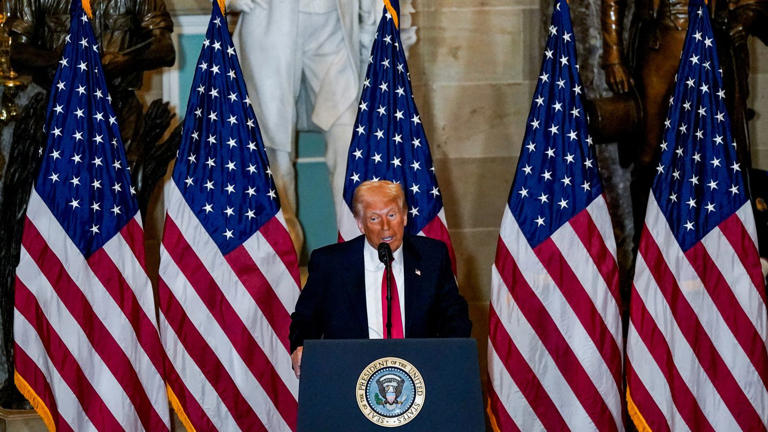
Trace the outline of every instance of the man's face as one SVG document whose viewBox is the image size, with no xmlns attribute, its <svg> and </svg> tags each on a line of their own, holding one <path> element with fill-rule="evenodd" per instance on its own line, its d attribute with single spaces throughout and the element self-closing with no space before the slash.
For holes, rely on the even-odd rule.
<svg viewBox="0 0 768 432">
<path fill-rule="evenodd" d="M 403 240 L 404 228 L 407 223 L 407 214 L 398 204 L 397 200 L 387 200 L 376 197 L 372 197 L 364 202 L 362 213 L 357 220 L 358 227 L 365 235 L 368 242 L 375 248 L 382 242 L 389 243 L 391 250 L 395 252 L 401 245 Z"/>
</svg>

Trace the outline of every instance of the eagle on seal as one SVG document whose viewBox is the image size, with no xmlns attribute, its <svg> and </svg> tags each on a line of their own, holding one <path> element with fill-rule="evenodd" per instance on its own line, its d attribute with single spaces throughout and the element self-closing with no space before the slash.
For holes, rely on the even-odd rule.
<svg viewBox="0 0 768 432">
<path fill-rule="evenodd" d="M 379 389 L 379 394 L 386 398 L 381 402 L 387 409 L 392 410 L 398 407 L 402 403 L 401 399 L 401 395 L 405 381 L 403 378 L 393 374 L 389 374 L 381 377 L 376 382 Z"/>
</svg>

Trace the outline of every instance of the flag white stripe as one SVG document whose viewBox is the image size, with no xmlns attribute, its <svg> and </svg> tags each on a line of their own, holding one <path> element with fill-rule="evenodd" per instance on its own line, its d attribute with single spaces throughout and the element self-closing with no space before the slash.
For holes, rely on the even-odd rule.
<svg viewBox="0 0 768 432">
<path fill-rule="evenodd" d="M 618 308 L 595 264 L 583 248 L 572 246 L 582 244 L 575 232 L 569 224 L 565 224 L 550 236 L 561 252 L 581 284 L 585 289 L 610 334 L 617 347 L 622 347 L 619 341 L 621 329 Z M 594 344 L 585 329 L 583 334 L 577 336 L 583 341 L 585 346 L 595 350 L 585 350 L 584 356 L 579 356 L 578 344 L 570 343 L 574 340 L 561 329 L 599 392 L 606 401 L 620 401 L 622 396 L 609 366 L 600 352 Z M 606 403 L 617 425 L 621 423 L 621 406 L 617 404 Z M 562 306 L 571 312 L 571 308 L 562 302 Z M 574 314 L 572 319 L 579 320 Z M 562 301 L 566 301 L 563 296 Z M 556 319 L 556 323 L 561 323 Z"/>
<path fill-rule="evenodd" d="M 143 268 L 133 252 L 131 247 L 123 236 L 118 234 L 104 244 L 103 249 L 108 254 L 123 277 L 126 281 L 133 292 L 141 308 L 149 319 L 154 327 L 157 327 L 154 319 L 156 312 L 154 305 L 154 299 L 151 288 L 151 282 L 145 271 L 136 271 Z M 134 219 L 139 223 L 141 222 L 139 212 Z"/>
<path fill-rule="evenodd" d="M 132 252 L 128 253 L 130 249 L 118 249 L 129 247 L 122 236 L 118 234 L 105 244 L 103 248 L 124 278 L 135 295 L 139 306 L 149 319 L 143 322 L 151 322 L 153 331 L 157 333 L 156 314 L 154 306 L 154 296 L 151 283 L 146 273 Z M 130 330 L 119 332 L 129 334 L 137 340 L 135 344 L 120 344 L 119 340 L 115 338 L 133 366 L 151 404 L 155 408 L 162 419 L 170 426 L 168 402 L 165 383 L 163 378 L 164 370 L 158 370 L 143 347 L 138 342 L 138 338 L 132 326 Z M 105 322 L 106 327 L 114 337 L 115 331 Z M 121 312 L 127 325 L 131 325 L 131 321 Z M 156 347 L 159 355 L 162 348 L 158 343 Z M 162 357 L 157 359 L 162 361 Z"/>
<path fill-rule="evenodd" d="M 613 228 L 611 221 L 610 214 L 604 197 L 603 195 L 593 200 L 586 208 L 593 222 L 600 233 L 603 240 L 615 261 L 617 252 Z"/>
<path fill-rule="evenodd" d="M 290 430 L 287 425 L 269 397 L 237 351 L 233 347 L 225 332 L 207 308 L 185 276 L 176 265 L 165 246 L 161 244 L 161 276 L 181 305 L 191 324 L 195 326 L 223 366 L 232 378 L 244 398 L 265 425 L 269 425 L 271 430 L 277 430 L 278 425 L 281 430 Z M 255 329 L 255 337 L 258 339 L 260 329 Z M 251 300 L 250 309 L 257 309 Z M 257 324 L 252 320 L 243 322 L 252 324 Z M 259 317 L 262 323 L 266 321 L 263 317 Z M 290 367 L 290 358 L 287 363 Z"/>
<path fill-rule="evenodd" d="M 741 220 L 753 244 L 756 245 L 758 244 L 756 227 L 755 222 L 754 216 L 750 202 L 747 202 L 739 209 L 735 212 Z"/>
<path fill-rule="evenodd" d="M 361 233 L 357 225 L 357 223 L 351 210 L 348 206 L 345 205 L 343 210 L 337 215 L 339 233 L 344 240 L 349 240 L 361 235 Z"/>
<path fill-rule="evenodd" d="M 166 422 L 169 417 L 163 413 L 167 406 L 167 398 L 161 372 L 157 370 L 145 351 L 141 347 L 131 323 L 118 305 L 93 272 L 78 249 L 33 188 L 27 212 L 27 216 L 37 229 L 48 246 L 60 260 L 63 267 L 72 280 L 79 288 L 96 314 L 126 355 L 134 368 L 149 400 Z M 151 285 L 148 279 L 143 289 L 138 286 L 131 286 L 139 298 L 150 298 L 154 301 Z M 113 262 L 117 262 L 116 256 L 127 256 L 126 251 L 112 251 L 110 257 Z M 140 266 L 127 270 L 121 274 L 144 273 Z M 156 315 L 153 307 L 148 317 L 153 321 Z M 118 234 L 104 246 L 122 237 Z M 46 286 L 50 286 L 46 278 Z"/>
<path fill-rule="evenodd" d="M 627 355 L 638 378 L 644 385 L 653 400 L 659 407 L 672 431 L 678 431 L 682 432 L 690 430 L 681 416 L 674 402 L 668 383 L 658 367 L 654 359 L 644 343 L 640 339 L 633 324 L 631 322 L 629 326 L 628 340 L 633 340 L 637 342 L 627 344 Z"/>
<path fill-rule="evenodd" d="M 620 404 L 621 396 L 611 373 L 602 355 L 595 345 L 557 285 L 552 279 L 525 239 L 508 207 L 506 207 L 503 221 L 502 240 L 514 258 L 521 273 L 548 312 L 578 360 L 603 398 L 617 424 L 621 424 Z M 551 235 L 553 239 L 565 236 L 562 240 L 568 246 L 559 249 L 566 250 L 581 242 L 567 223 Z M 593 278 L 602 282 L 602 278 L 597 273 Z M 588 283 L 584 286 L 589 289 L 594 283 Z M 513 331 L 507 332 L 514 338 Z M 572 238 L 568 239 L 566 234 L 571 234 Z M 607 291 L 604 296 L 610 297 Z M 559 233 L 565 229 L 565 234 Z M 618 335 L 613 335 L 615 340 Z"/>
<path fill-rule="evenodd" d="M 706 289 L 677 242 L 655 200 L 652 195 L 648 205 L 646 225 L 653 236 L 667 264 L 675 262 L 670 268 L 676 269 L 673 273 L 682 292 L 717 351 L 739 385 L 758 412 L 768 412 L 768 395 L 764 386 L 754 386 L 755 380 L 762 382 L 749 358 L 726 323 Z M 751 281 L 745 286 L 731 286 L 732 292 L 745 291 L 754 291 Z M 734 250 L 730 248 L 722 249 L 710 257 L 725 255 L 725 251 Z M 705 236 L 723 236 L 718 228 Z M 653 295 L 661 295 L 660 291 L 656 290 Z M 653 309 L 658 314 L 663 309 Z M 640 287 L 648 286 L 641 283 Z M 727 239 L 721 239 L 726 243 Z"/>
<path fill-rule="evenodd" d="M 745 202 L 735 213 L 741 221 L 753 244 L 757 245 L 755 221 L 751 204 L 749 202 Z"/>
<path fill-rule="evenodd" d="M 261 232 L 257 232 L 246 241 L 242 245 L 248 253 L 267 281 L 275 294 L 280 300 L 285 309 L 289 314 L 293 312 L 300 293 L 299 288 L 289 270 L 283 261 L 271 246 Z"/>
<path fill-rule="evenodd" d="M 222 255 L 220 250 L 186 204 L 174 183 L 165 189 L 170 192 L 166 196 L 168 205 L 167 214 L 174 220 L 184 239 L 195 253 L 215 282 L 219 290 L 237 313 L 240 320 L 251 330 L 255 340 L 265 353 L 277 373 L 295 398 L 298 396 L 298 382 L 291 367 L 290 355 L 262 312 L 256 305 L 252 297 Z M 165 279 L 165 275 L 161 270 L 160 274 L 170 286 L 174 286 Z M 170 256 L 161 257 L 161 262 Z M 202 335 L 207 333 L 201 330 Z M 273 290 L 278 291 L 274 285 Z"/>
<path fill-rule="evenodd" d="M 448 225 L 446 221 L 445 213 L 444 211 L 444 207 L 441 207 L 440 210 L 437 215 L 441 221 L 442 223 L 446 228 L 447 230 Z"/>
<path fill-rule="evenodd" d="M 20 252 L 20 262 L 17 268 L 17 276 L 35 297 L 49 322 L 52 327 L 67 347 L 100 398 L 113 415 L 120 425 L 128 429 L 137 429 L 142 427 L 135 407 L 131 404 L 127 394 L 99 355 L 96 355 L 94 349 L 83 330 L 65 305 L 62 303 L 47 279 L 23 246 Z M 132 333 L 132 329 L 114 324 L 108 330 L 122 334 L 128 331 Z M 69 269 L 75 268 L 72 264 Z"/>
<path fill-rule="evenodd" d="M 673 314 L 652 275 L 642 255 L 638 253 L 635 269 L 635 279 L 636 293 L 643 301 L 649 314 L 656 323 L 670 350 L 682 378 L 688 385 L 707 419 L 716 430 L 730 431 L 740 429 L 734 418 L 698 361 L 691 347 L 674 319 Z M 633 365 L 637 362 L 632 360 Z M 659 367 L 655 362 L 654 366 Z"/>
<path fill-rule="evenodd" d="M 565 224 L 552 234 L 551 238 L 573 271 L 580 283 L 584 288 L 601 317 L 617 346 L 621 347 L 620 337 L 622 325 L 618 306 L 597 266 L 585 249 L 582 244 L 580 239 L 570 224 Z M 612 386 L 616 390 L 615 381 L 611 378 Z M 606 369 L 605 373 L 610 375 L 610 371 Z"/>
<path fill-rule="evenodd" d="M 554 404 L 560 412 L 564 420 L 572 430 L 594 430 L 595 426 L 548 352 L 508 291 L 495 266 L 492 266 L 492 280 L 491 301 L 499 317 L 504 329 L 520 352 Z M 515 421 L 525 413 L 513 411 L 509 413 Z"/>
<path fill-rule="evenodd" d="M 208 417 L 215 428 L 220 431 L 236 431 L 240 429 L 224 403 L 203 372 L 189 355 L 175 332 L 161 312 L 159 316 L 160 337 L 171 361 L 180 379 Z"/>
<path fill-rule="evenodd" d="M 49 385 L 56 403 L 56 408 L 60 415 L 70 426 L 75 425 L 74 429 L 78 432 L 96 430 L 79 401 L 50 360 L 36 329 L 17 310 L 14 321 L 14 329 L 15 341 L 39 368 Z"/>
<path fill-rule="evenodd" d="M 764 287 L 756 287 L 739 257 L 740 251 L 735 251 L 719 228 L 704 236 L 702 244 L 730 287 L 741 308 L 745 311 L 747 316 L 751 321 L 762 340 L 768 340 L 768 325 L 766 321 L 765 304 L 758 292 Z M 751 215 L 744 213 L 751 212 L 751 203 L 747 201 L 737 213 L 738 216 L 747 229 Z"/>
<path fill-rule="evenodd" d="M 509 374 L 505 366 L 493 347 L 493 343 L 489 340 L 488 347 L 488 367 L 490 376 L 490 380 L 493 384 L 493 388 L 501 403 L 513 419 L 518 427 L 521 431 L 541 431 L 545 430 L 532 408 Z M 517 415 L 511 415 L 515 410 Z M 512 365 L 513 368 L 517 366 Z"/>
</svg>

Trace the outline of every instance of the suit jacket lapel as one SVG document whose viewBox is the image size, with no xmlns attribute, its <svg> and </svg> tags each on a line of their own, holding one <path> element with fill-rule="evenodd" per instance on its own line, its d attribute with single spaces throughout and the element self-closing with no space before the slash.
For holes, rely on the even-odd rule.
<svg viewBox="0 0 768 432">
<path fill-rule="evenodd" d="M 363 255 L 364 237 L 363 235 L 349 241 L 350 245 L 344 265 L 347 268 L 337 269 L 336 271 L 348 272 L 347 287 L 351 308 L 350 314 L 355 316 L 353 318 L 362 329 L 362 334 L 368 335 L 368 327 L 365 284 L 364 261 Z"/>
<path fill-rule="evenodd" d="M 405 302 L 405 326 L 404 333 L 405 337 L 409 337 L 411 325 L 413 320 L 408 317 L 414 317 L 417 312 L 417 306 L 413 300 L 413 295 L 414 291 L 418 285 L 416 278 L 416 270 L 420 260 L 420 256 L 411 243 L 407 235 L 405 235 L 403 243 L 404 275 L 404 298 L 400 300 Z"/>
</svg>

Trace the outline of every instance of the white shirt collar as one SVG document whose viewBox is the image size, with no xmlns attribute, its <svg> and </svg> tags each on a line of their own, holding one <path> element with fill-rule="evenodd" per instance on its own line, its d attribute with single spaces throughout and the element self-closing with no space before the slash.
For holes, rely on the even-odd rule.
<svg viewBox="0 0 768 432">
<path fill-rule="evenodd" d="M 364 261 L 366 270 L 375 271 L 384 267 L 384 264 L 379 259 L 377 248 L 374 248 L 364 237 Z M 403 261 L 403 254 L 402 250 L 403 248 L 402 244 L 399 248 L 393 252 L 394 264 L 392 265 L 402 265 Z"/>
</svg>

